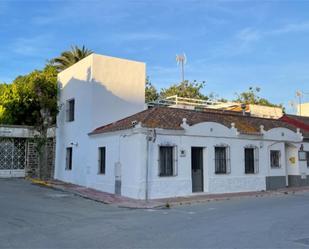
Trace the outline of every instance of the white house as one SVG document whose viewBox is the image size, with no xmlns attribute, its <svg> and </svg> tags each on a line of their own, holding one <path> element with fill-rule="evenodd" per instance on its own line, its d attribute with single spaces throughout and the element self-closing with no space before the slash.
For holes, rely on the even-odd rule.
<svg viewBox="0 0 309 249">
<path fill-rule="evenodd" d="M 77 184 L 104 191 L 138 199 L 151 199 L 165 197 L 183 196 L 201 192 L 210 193 L 244 192 L 273 189 L 294 185 L 309 185 L 308 152 L 299 157 L 299 151 L 309 151 L 309 123 L 306 119 L 300 124 L 284 120 L 250 117 L 236 112 L 206 109 L 201 111 L 164 107 L 156 107 L 144 110 L 145 65 L 142 63 L 93 54 L 59 74 L 59 81 L 62 87 L 59 100 L 62 106 L 57 121 L 57 136 L 55 178 L 60 180 Z M 307 160 L 302 157 L 306 154 Z"/>
<path fill-rule="evenodd" d="M 132 61 L 94 54 L 87 57 L 58 74 L 59 88 L 60 88 L 59 101 L 60 110 L 57 119 L 57 124 L 56 135 L 57 139 L 56 148 L 56 157 L 55 178 L 78 184 L 87 186 L 93 182 L 97 182 L 97 168 L 94 173 L 89 157 L 91 153 L 88 133 L 98 126 L 120 119 L 144 109 L 145 97 L 145 64 L 140 62 Z M 66 169 L 66 161 L 72 160 L 73 170 Z"/>
</svg>

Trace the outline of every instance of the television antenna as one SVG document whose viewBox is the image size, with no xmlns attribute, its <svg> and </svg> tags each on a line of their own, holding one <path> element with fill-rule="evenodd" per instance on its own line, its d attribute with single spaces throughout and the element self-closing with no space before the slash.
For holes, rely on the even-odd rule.
<svg viewBox="0 0 309 249">
<path fill-rule="evenodd" d="M 289 105 L 290 105 L 294 113 L 297 113 L 297 103 L 294 101 L 289 101 Z"/>
<path fill-rule="evenodd" d="M 181 79 L 183 83 L 185 79 L 184 78 L 184 65 L 186 64 L 187 60 L 185 53 L 177 55 L 176 56 L 176 61 L 178 66 L 180 66 L 181 70 Z"/>
<path fill-rule="evenodd" d="M 298 103 L 299 113 L 298 113 L 301 117 L 301 110 L 302 108 L 301 107 L 303 94 L 302 91 L 298 90 L 296 92 L 296 97 L 298 97 Z"/>
</svg>

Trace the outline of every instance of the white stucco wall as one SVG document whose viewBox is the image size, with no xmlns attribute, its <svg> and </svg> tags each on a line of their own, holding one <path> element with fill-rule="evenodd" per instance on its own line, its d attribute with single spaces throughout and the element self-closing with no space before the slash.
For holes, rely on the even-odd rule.
<svg viewBox="0 0 309 249">
<path fill-rule="evenodd" d="M 266 189 L 266 176 L 287 176 L 288 164 L 285 159 L 295 150 L 289 150 L 287 144 L 293 145 L 291 141 L 287 142 L 265 139 L 261 136 L 240 135 L 236 128 L 223 126 L 212 121 L 195 126 L 187 127 L 185 131 L 171 131 L 156 129 L 157 136 L 155 142 L 149 142 L 149 152 L 148 195 L 150 199 L 169 197 L 192 195 L 191 162 L 191 147 L 204 147 L 203 163 L 204 193 L 222 193 L 235 192 L 258 191 Z M 97 135 L 93 135 L 89 137 L 87 160 L 83 174 L 84 181 L 83 185 L 113 194 L 115 190 L 115 165 L 120 162 L 121 168 L 122 195 L 138 199 L 145 199 L 147 154 L 146 129 L 142 128 L 133 128 L 129 130 Z M 176 175 L 168 177 L 159 177 L 159 145 L 173 145 L 176 149 Z M 224 145 L 229 145 L 231 170 L 230 174 L 215 174 L 214 147 Z M 248 146 L 256 147 L 258 151 L 258 165 L 259 169 L 256 174 L 245 174 L 244 165 L 244 149 Z M 98 148 L 102 146 L 106 146 L 106 175 L 98 175 Z M 270 153 L 272 149 L 281 151 L 281 167 L 277 169 L 270 168 Z M 285 139 L 299 139 L 299 135 L 295 132 Z M 180 156 L 180 150 L 185 150 L 185 156 Z M 281 134 L 285 129 L 275 130 Z M 274 131 L 269 131 L 269 136 Z"/>
<path fill-rule="evenodd" d="M 157 136 L 155 142 L 150 142 L 147 150 L 146 129 L 138 127 L 123 131 L 89 136 L 88 133 L 99 126 L 115 121 L 140 111 L 144 109 L 145 73 L 145 64 L 143 63 L 93 54 L 60 73 L 58 77 L 61 87 L 59 99 L 60 110 L 57 120 L 56 137 L 57 135 L 55 178 L 111 193 L 115 193 L 115 166 L 120 164 L 121 184 L 121 195 L 143 200 L 146 195 L 146 181 L 147 155 L 149 160 L 148 185 L 148 194 L 151 199 L 157 198 L 192 195 L 191 164 L 191 147 L 203 147 L 204 155 L 203 160 L 204 193 L 217 193 L 257 191 L 266 189 L 265 176 L 285 176 L 299 172 L 299 163 L 294 170 L 287 160 L 298 151 L 290 145 L 299 146 L 302 140 L 302 134 L 283 128 L 278 128 L 267 131 L 260 135 L 241 135 L 232 123 L 228 128 L 218 123 L 208 122 L 188 126 L 184 120 L 182 126 L 184 131 L 161 130 L 157 128 Z M 159 145 L 175 145 L 176 155 L 176 175 L 169 177 L 159 177 Z M 223 144 L 229 146 L 231 171 L 229 174 L 215 174 L 214 147 Z M 259 171 L 255 174 L 245 174 L 244 165 L 244 149 L 247 145 L 257 147 L 259 159 Z M 98 174 L 98 147 L 106 146 L 106 172 L 103 176 Z M 65 102 L 71 98 L 75 98 L 75 118 L 73 122 L 65 122 Z M 270 151 L 273 149 L 281 151 L 281 167 L 275 170 L 270 167 Z M 66 156 L 66 147 L 73 147 L 73 157 L 72 170 L 65 170 Z M 185 151 L 185 156 L 180 156 L 180 150 Z M 308 142 L 304 150 L 309 150 Z M 309 173 L 308 168 L 304 169 Z"/>
<path fill-rule="evenodd" d="M 204 147 L 204 192 L 211 193 L 244 192 L 249 191 L 258 191 L 266 189 L 266 176 L 287 176 L 287 170 L 285 145 L 289 141 L 300 142 L 302 138 L 300 134 L 283 128 L 274 129 L 264 133 L 264 136 L 253 136 L 239 135 L 236 128 L 223 126 L 219 124 L 211 122 L 207 122 L 189 127 L 188 125 L 184 134 L 173 135 L 170 133 L 162 134 L 157 130 L 158 135 L 155 144 L 152 144 L 150 153 L 151 168 L 149 186 L 150 198 L 157 198 L 188 195 L 192 195 L 191 162 L 191 147 Z M 159 170 L 159 156 L 158 149 L 160 145 L 175 145 L 177 149 L 177 176 L 163 177 L 158 176 Z M 228 174 L 215 174 L 214 151 L 214 147 L 220 145 L 229 145 L 231 172 Z M 254 174 L 246 174 L 244 163 L 244 148 L 248 146 L 256 147 L 258 151 L 258 173 Z M 270 150 L 280 150 L 281 154 L 281 168 L 270 168 Z M 185 157 L 180 157 L 180 150 L 185 150 Z M 286 141 L 281 141 L 283 136 Z"/>
<path fill-rule="evenodd" d="M 92 152 L 90 149 L 91 142 L 88 135 L 95 128 L 131 115 L 144 109 L 145 87 L 145 63 L 92 54 L 65 70 L 58 74 L 58 80 L 61 88 L 59 96 L 59 106 L 61 107 L 57 118 L 57 125 L 56 134 L 57 138 L 56 147 L 56 155 L 55 178 L 61 180 L 87 186 L 91 180 L 86 177 L 91 169 Z M 73 122 L 66 122 L 66 101 L 73 98 L 75 99 L 75 117 Z M 72 170 L 65 170 L 66 156 L 66 147 L 73 146 L 73 157 Z"/>
<path fill-rule="evenodd" d="M 228 128 L 216 123 L 209 122 L 190 127 L 186 133 L 182 135 L 158 135 L 156 143 L 152 145 L 151 157 L 152 167 L 151 165 L 150 187 L 149 189 L 151 198 L 159 198 L 175 196 L 192 195 L 191 164 L 191 147 L 204 147 L 203 162 L 204 192 L 213 193 L 242 192 L 264 190 L 266 187 L 265 182 L 266 168 L 263 162 L 267 159 L 263 158 L 263 153 L 259 153 L 260 157 L 260 169 L 258 174 L 245 174 L 244 167 L 244 146 L 260 146 L 260 141 L 254 140 L 242 139 L 238 137 L 237 132 L 234 128 Z M 168 144 L 177 146 L 178 155 L 177 160 L 177 176 L 163 177 L 158 176 L 159 168 L 158 154 L 159 145 L 164 145 Z M 215 146 L 221 145 L 229 145 L 231 172 L 228 174 L 215 174 L 214 150 Z M 180 157 L 180 150 L 185 150 L 185 157 Z"/>
</svg>

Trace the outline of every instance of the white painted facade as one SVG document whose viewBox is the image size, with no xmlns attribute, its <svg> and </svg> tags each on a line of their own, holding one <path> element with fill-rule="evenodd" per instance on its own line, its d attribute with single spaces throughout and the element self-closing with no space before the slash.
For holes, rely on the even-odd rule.
<svg viewBox="0 0 309 249">
<path fill-rule="evenodd" d="M 60 73 L 58 78 L 61 85 L 59 100 L 62 107 L 58 116 L 56 135 L 57 139 L 56 154 L 55 178 L 63 181 L 85 186 L 110 193 L 115 193 L 116 181 L 121 182 L 121 195 L 137 199 L 150 199 L 192 195 L 191 152 L 191 147 L 203 147 L 203 193 L 218 193 L 260 191 L 267 189 L 267 177 L 277 176 L 285 177 L 288 186 L 288 175 L 309 174 L 306 162 L 298 162 L 298 151 L 301 145 L 309 152 L 309 143 L 304 143 L 302 135 L 299 131 L 294 131 L 283 128 L 277 128 L 265 131 L 262 126 L 259 134 L 251 135 L 241 134 L 233 123 L 228 127 L 212 122 L 204 122 L 189 126 L 184 119 L 182 126 L 183 130 L 151 129 L 143 128 L 141 124 L 135 124 L 129 129 L 94 135 L 88 135 L 97 127 L 102 126 L 143 110 L 144 106 L 145 76 L 145 64 L 143 63 L 93 54 Z M 174 149 L 174 176 L 164 177 L 159 176 L 159 146 L 172 145 Z M 230 170 L 228 174 L 215 174 L 215 156 L 214 147 L 223 145 L 227 146 Z M 245 174 L 244 157 L 244 151 L 246 147 L 255 147 L 258 170 L 255 174 Z M 66 100 L 75 99 L 75 120 L 67 123 L 65 110 Z M 106 169 L 105 174 L 99 174 L 99 147 L 106 147 Z M 270 150 L 280 150 L 280 168 L 270 168 Z M 66 170 L 66 147 L 72 147 L 72 170 Z M 155 139 L 149 141 L 149 134 L 155 134 Z"/>
<path fill-rule="evenodd" d="M 304 116 L 305 116 L 309 117 L 309 102 L 305 103 L 299 104 L 297 106 L 297 115 Z"/>
<path fill-rule="evenodd" d="M 57 124 L 56 135 L 57 139 L 56 148 L 56 157 L 55 178 L 69 182 L 87 186 L 92 183 L 93 179 L 91 175 L 95 176 L 89 159 L 92 154 L 88 133 L 97 127 L 117 120 L 140 111 L 144 109 L 145 97 L 145 64 L 140 62 L 133 61 L 100 55 L 92 54 L 65 70 L 58 74 L 58 78 L 60 89 L 59 103 L 60 109 L 57 119 Z M 70 122 L 66 122 L 66 104 L 69 99 L 75 99 L 75 108 L 74 121 Z M 73 147 L 73 164 L 74 170 L 71 171 L 65 170 L 66 158 L 66 147 Z"/>
<path fill-rule="evenodd" d="M 284 128 L 277 128 L 264 132 L 263 136 L 240 135 L 236 128 L 229 128 L 217 123 L 207 122 L 185 127 L 185 131 L 173 131 L 156 129 L 156 142 L 149 142 L 149 152 L 146 151 L 147 145 L 146 135 L 148 131 L 144 128 L 134 128 L 126 131 L 101 134 L 91 136 L 93 156 L 91 158 L 91 167 L 95 173 L 98 167 L 97 159 L 97 148 L 101 146 L 107 146 L 107 172 L 105 176 L 94 178 L 89 186 L 94 188 L 113 193 L 114 173 L 114 165 L 120 161 L 122 172 L 122 195 L 138 199 L 145 199 L 146 193 L 146 176 L 147 154 L 149 159 L 148 188 L 148 195 L 150 199 L 159 198 L 192 195 L 191 162 L 191 147 L 203 147 L 204 193 L 213 193 L 241 192 L 266 190 L 266 176 L 287 176 L 289 172 L 301 166 L 297 160 L 292 166 L 287 163 L 286 150 L 290 157 L 298 157 L 298 150 L 301 144 L 304 144 L 307 150 L 309 143 L 303 143 L 301 134 Z M 176 175 L 168 177 L 159 177 L 159 145 L 175 145 L 175 163 Z M 227 145 L 229 149 L 229 155 L 231 171 L 229 174 L 215 174 L 214 146 Z M 258 174 L 245 174 L 244 161 L 244 148 L 248 146 L 256 147 L 258 151 Z M 281 150 L 281 165 L 279 169 L 270 167 L 270 150 Z M 103 182 L 109 181 L 109 187 L 98 186 Z M 285 138 L 278 137 L 278 133 Z"/>
</svg>

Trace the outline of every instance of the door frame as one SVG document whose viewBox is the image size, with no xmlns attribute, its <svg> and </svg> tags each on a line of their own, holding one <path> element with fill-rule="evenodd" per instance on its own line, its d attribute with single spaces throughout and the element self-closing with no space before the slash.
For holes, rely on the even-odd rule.
<svg viewBox="0 0 309 249">
<path fill-rule="evenodd" d="M 192 193 L 201 193 L 205 192 L 205 172 L 204 168 L 205 164 L 205 151 L 206 147 L 204 146 L 191 146 L 190 149 L 191 150 L 190 153 L 191 172 L 191 182 L 192 190 L 191 188 Z M 201 175 L 202 187 L 201 191 L 193 191 L 193 172 L 192 165 L 193 167 L 192 160 L 192 152 L 193 148 L 196 148 L 201 149 L 202 153 L 202 158 Z"/>
</svg>

